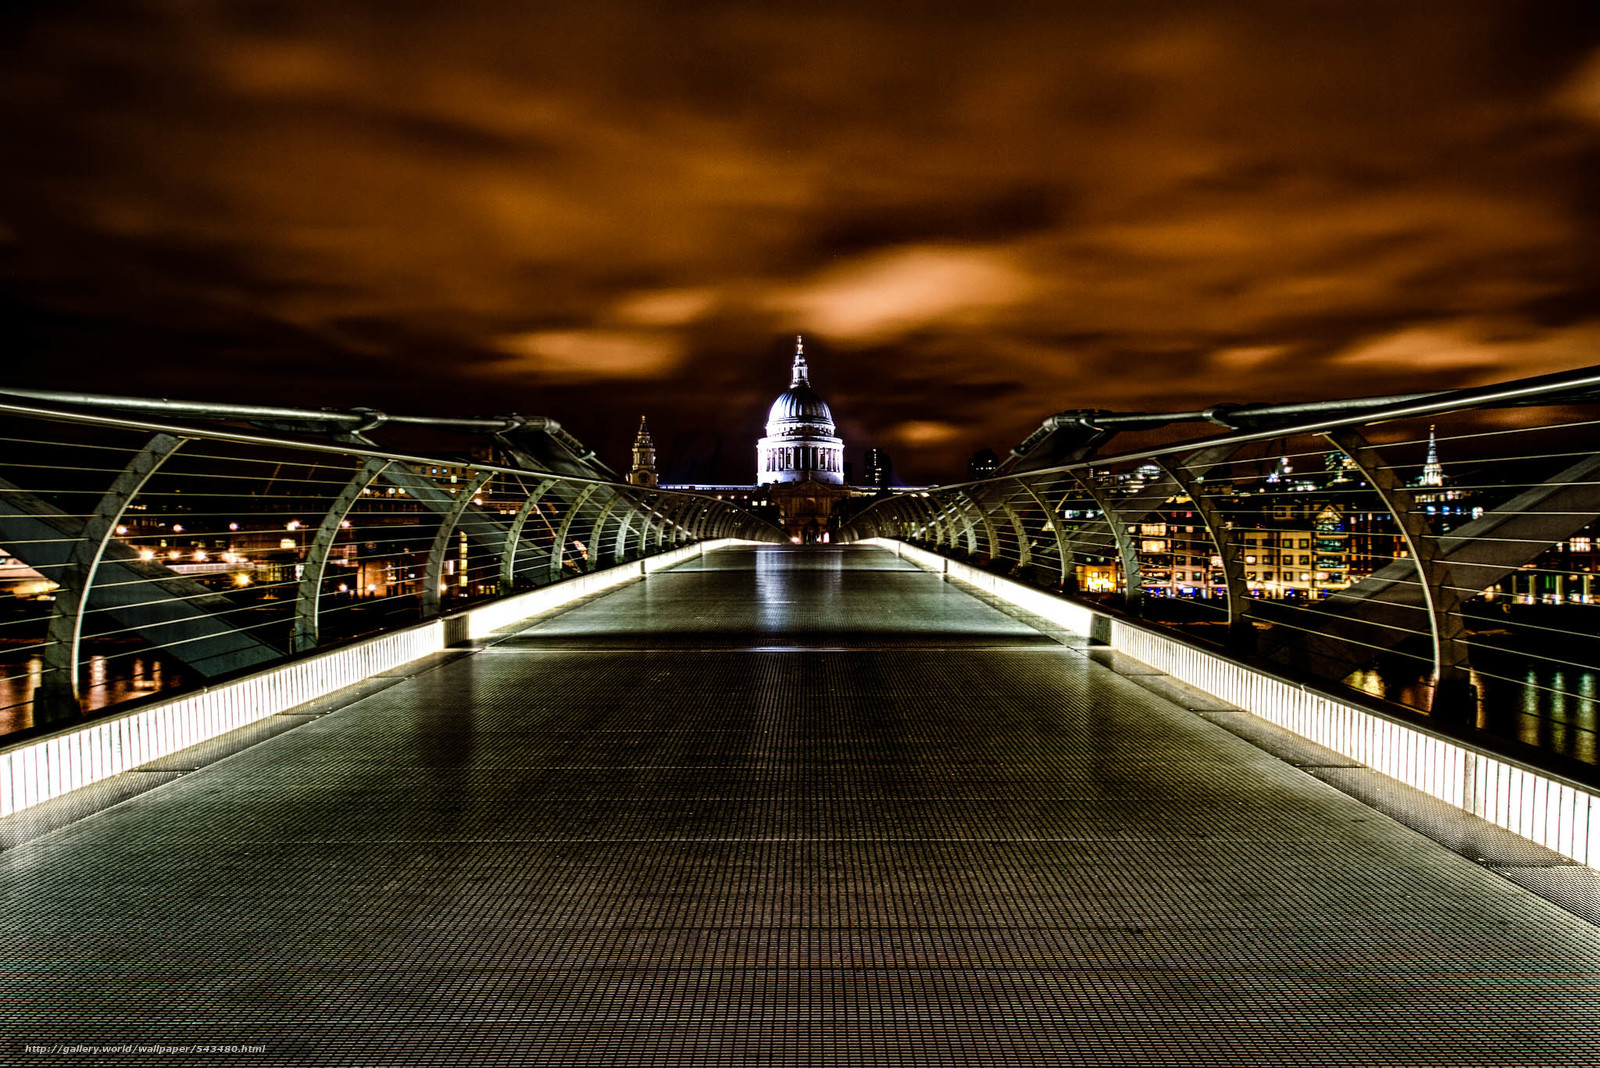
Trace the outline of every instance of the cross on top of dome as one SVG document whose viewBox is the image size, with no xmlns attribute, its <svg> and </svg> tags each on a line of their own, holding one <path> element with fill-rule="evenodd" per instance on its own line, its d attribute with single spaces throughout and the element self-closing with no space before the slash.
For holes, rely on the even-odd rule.
<svg viewBox="0 0 1600 1068">
<path fill-rule="evenodd" d="M 769 411 L 768 424 L 768 435 L 782 433 L 792 435 L 805 432 L 802 427 L 826 435 L 834 434 L 833 419 L 827 405 L 812 388 L 809 381 L 809 371 L 803 350 L 803 336 L 797 335 L 791 382 L 788 389 L 778 397 Z"/>
<path fill-rule="evenodd" d="M 797 335 L 797 346 L 793 364 L 792 377 L 790 388 L 792 389 L 796 387 L 809 384 L 807 364 L 803 352 L 803 339 L 802 335 Z"/>
</svg>

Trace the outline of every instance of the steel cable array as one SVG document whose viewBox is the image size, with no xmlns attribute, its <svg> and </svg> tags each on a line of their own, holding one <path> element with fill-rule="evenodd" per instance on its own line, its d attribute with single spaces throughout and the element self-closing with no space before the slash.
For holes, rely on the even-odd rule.
<svg viewBox="0 0 1600 1068">
<path fill-rule="evenodd" d="M 1282 419 L 1243 420 L 1252 410 L 1228 408 L 1171 418 L 1066 412 L 1050 421 L 991 478 L 888 494 L 853 518 L 846 539 L 896 538 L 1161 627 L 1295 677 L 1343 686 L 1426 713 L 1453 727 L 1483 731 L 1592 764 L 1600 762 L 1600 611 L 1600 449 L 1596 449 L 1596 368 L 1446 394 L 1281 407 Z M 1100 454 L 1118 419 L 1142 429 L 1201 418 L 1236 421 L 1234 429 L 1177 443 Z"/>
<path fill-rule="evenodd" d="M 300 440 L 289 433 L 149 420 L 35 401 L 0 405 L 0 576 L 14 594 L 0 605 L 0 734 L 72 718 L 156 693 L 191 688 L 313 651 L 705 539 L 782 540 L 776 528 L 732 503 L 710 496 L 623 484 L 576 461 L 556 471 L 473 458 L 387 451 L 362 440 Z M 563 455 L 582 453 L 563 435 Z M 542 433 L 554 423 L 525 420 Z M 230 405 L 230 418 L 251 409 Z"/>
</svg>

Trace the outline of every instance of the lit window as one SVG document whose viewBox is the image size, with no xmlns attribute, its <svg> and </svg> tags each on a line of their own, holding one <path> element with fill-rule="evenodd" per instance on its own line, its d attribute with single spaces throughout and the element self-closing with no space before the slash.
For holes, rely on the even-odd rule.
<svg viewBox="0 0 1600 1068">
<path fill-rule="evenodd" d="M 1592 551 L 1592 540 L 1590 536 L 1576 536 L 1571 539 L 1571 551 L 1587 553 Z"/>
</svg>

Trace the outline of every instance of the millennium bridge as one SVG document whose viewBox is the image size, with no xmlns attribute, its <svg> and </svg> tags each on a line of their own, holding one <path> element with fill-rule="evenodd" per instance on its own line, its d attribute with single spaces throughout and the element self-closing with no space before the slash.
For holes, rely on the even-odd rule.
<svg viewBox="0 0 1600 1068">
<path fill-rule="evenodd" d="M 1181 413 L 1059 412 L 990 476 L 963 484 L 885 491 L 859 502 L 824 546 L 801 546 L 729 499 L 622 483 L 551 418 L 448 419 L 43 393 L 0 394 L 0 542 L 16 593 L 0 618 L 0 1009 L 8 1063 L 553 1064 L 1593 1064 L 1600 1061 L 1600 763 L 1596 745 L 1600 368 L 1468 390 L 1304 404 L 1232 404 Z"/>
</svg>

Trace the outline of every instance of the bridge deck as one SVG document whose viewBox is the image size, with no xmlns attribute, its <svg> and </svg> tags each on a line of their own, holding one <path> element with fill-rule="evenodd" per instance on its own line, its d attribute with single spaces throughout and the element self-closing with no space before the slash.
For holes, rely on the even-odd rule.
<svg viewBox="0 0 1600 1068">
<path fill-rule="evenodd" d="M 25 1043 L 265 1044 L 265 1055 L 152 1056 L 157 1063 L 906 1064 L 1591 1064 L 1600 1059 L 1600 930 L 1107 669 L 1091 657 L 876 549 L 726 550 L 602 597 L 412 676 L 379 681 L 367 697 L 0 855 L 0 1021 L 15 1055 Z"/>
</svg>

